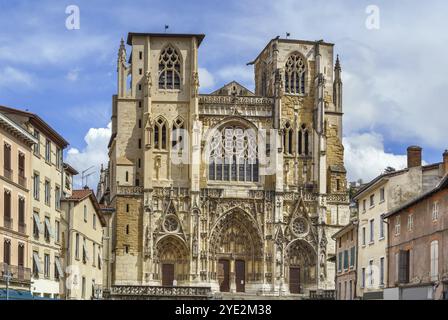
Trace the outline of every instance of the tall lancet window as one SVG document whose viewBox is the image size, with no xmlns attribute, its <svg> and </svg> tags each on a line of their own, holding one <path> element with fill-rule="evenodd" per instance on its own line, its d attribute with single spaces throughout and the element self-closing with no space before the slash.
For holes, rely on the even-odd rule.
<svg viewBox="0 0 448 320">
<path fill-rule="evenodd" d="M 308 130 L 305 124 L 303 124 L 298 132 L 298 137 L 297 141 L 298 153 L 300 155 L 309 155 L 311 154 L 310 149 L 310 139 Z"/>
<path fill-rule="evenodd" d="M 305 63 L 301 55 L 297 54 L 292 54 L 288 59 L 285 65 L 285 92 L 295 94 L 305 94 L 305 76 L 306 68 Z"/>
<path fill-rule="evenodd" d="M 283 143 L 284 154 L 293 154 L 293 130 L 289 121 L 287 121 L 284 126 Z"/>
<path fill-rule="evenodd" d="M 177 51 L 177 50 L 170 46 L 169 46 L 162 50 L 159 59 L 159 89 L 180 89 L 180 84 L 181 62 L 180 56 Z"/>
<path fill-rule="evenodd" d="M 162 150 L 166 150 L 167 148 L 167 131 L 166 120 L 165 122 L 162 118 L 158 118 L 154 126 L 154 148 L 157 149 Z"/>
</svg>

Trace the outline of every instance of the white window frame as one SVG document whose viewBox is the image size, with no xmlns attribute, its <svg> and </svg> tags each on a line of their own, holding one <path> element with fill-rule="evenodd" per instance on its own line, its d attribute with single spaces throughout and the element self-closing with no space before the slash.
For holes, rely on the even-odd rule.
<svg viewBox="0 0 448 320">
<path fill-rule="evenodd" d="M 397 215 L 395 218 L 395 236 L 399 236 L 401 231 L 401 219 L 400 215 Z"/>
<path fill-rule="evenodd" d="M 370 238 L 369 240 L 369 244 L 373 244 L 374 242 L 374 219 L 370 219 L 372 220 L 369 220 L 370 233 L 369 234 Z"/>
<path fill-rule="evenodd" d="M 434 201 L 432 207 L 432 221 L 437 221 L 439 216 L 439 205 L 438 201 Z"/>
<path fill-rule="evenodd" d="M 430 263 L 431 281 L 436 281 L 438 280 L 439 272 L 438 270 L 439 258 L 438 240 L 435 240 L 431 242 L 430 247 Z"/>
<path fill-rule="evenodd" d="M 408 231 L 413 231 L 414 221 L 413 222 L 414 218 L 413 220 L 413 215 L 412 213 L 408 215 L 408 219 L 407 226 Z"/>
</svg>

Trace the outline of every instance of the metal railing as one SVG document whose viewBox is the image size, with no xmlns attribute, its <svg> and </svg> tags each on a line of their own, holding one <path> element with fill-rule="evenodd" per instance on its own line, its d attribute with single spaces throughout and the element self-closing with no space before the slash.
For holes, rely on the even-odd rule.
<svg viewBox="0 0 448 320">
<path fill-rule="evenodd" d="M 4 177 L 12 181 L 13 177 L 13 170 L 10 168 L 8 168 L 4 167 Z"/>
<path fill-rule="evenodd" d="M 18 176 L 18 181 L 19 185 L 20 185 L 25 188 L 27 187 L 27 178 L 24 176 L 20 174 Z"/>
<path fill-rule="evenodd" d="M 31 278 L 31 272 L 30 268 L 26 268 L 22 266 L 9 265 L 3 262 L 0 262 L 0 268 L 1 272 L 9 271 L 9 272 L 12 276 L 11 282 L 30 282 Z"/>
<path fill-rule="evenodd" d="M 4 217 L 4 226 L 5 228 L 12 229 L 13 227 L 13 219 L 11 217 L 5 216 Z"/>
<path fill-rule="evenodd" d="M 18 229 L 19 233 L 26 234 L 26 224 L 22 222 L 19 222 L 19 224 Z"/>
</svg>

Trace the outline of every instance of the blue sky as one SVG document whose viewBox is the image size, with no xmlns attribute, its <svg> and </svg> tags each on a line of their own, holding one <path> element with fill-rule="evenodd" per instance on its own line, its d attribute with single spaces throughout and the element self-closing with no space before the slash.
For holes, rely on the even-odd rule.
<svg viewBox="0 0 448 320">
<path fill-rule="evenodd" d="M 388 165 L 399 167 L 405 164 L 405 147 L 416 144 L 422 146 L 424 160 L 428 163 L 440 161 L 443 150 L 448 148 L 445 130 L 448 113 L 444 103 L 448 100 L 448 81 L 444 71 L 448 70 L 448 34 L 444 15 L 448 10 L 446 1 L 305 1 L 94 1 L 12 1 L 0 0 L 0 104 L 37 112 L 71 143 L 68 159 L 80 170 L 107 161 L 105 145 L 108 139 L 112 95 L 116 90 L 116 63 L 119 40 L 129 32 L 163 32 L 165 23 L 170 26 L 169 31 L 177 33 L 206 33 L 199 56 L 201 92 L 208 92 L 233 79 L 253 89 L 252 67 L 246 66 L 273 37 L 289 32 L 292 38 L 312 40 L 324 39 L 335 44 L 335 52 L 340 54 L 343 69 L 344 91 L 344 141 L 349 179 L 370 179 Z M 68 5 L 77 5 L 80 9 L 80 30 L 66 30 L 65 23 L 67 16 L 65 10 Z M 367 18 L 366 7 L 373 4 L 379 8 L 380 29 L 370 30 L 364 26 Z"/>
</svg>

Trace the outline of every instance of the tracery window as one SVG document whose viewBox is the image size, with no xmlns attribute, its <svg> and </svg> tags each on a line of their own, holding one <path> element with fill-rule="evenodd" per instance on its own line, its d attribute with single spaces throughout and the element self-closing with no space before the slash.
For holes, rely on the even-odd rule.
<svg viewBox="0 0 448 320">
<path fill-rule="evenodd" d="M 283 143 L 283 149 L 285 154 L 292 154 L 293 152 L 293 130 L 291 125 L 289 121 L 287 121 L 284 126 Z"/>
<path fill-rule="evenodd" d="M 298 132 L 298 137 L 297 141 L 298 153 L 300 155 L 309 155 L 310 153 L 310 149 L 309 145 L 310 141 L 308 129 L 307 129 L 305 124 L 303 124 Z"/>
<path fill-rule="evenodd" d="M 210 146 L 209 163 L 209 180 L 224 181 L 259 182 L 259 163 L 257 153 L 257 142 L 255 130 L 246 129 L 236 126 L 229 126 L 215 132 L 211 140 Z"/>
<path fill-rule="evenodd" d="M 184 128 L 185 130 L 184 123 L 184 122 L 182 118 L 178 117 L 173 123 L 172 130 L 172 148 L 175 148 L 180 151 L 184 148 L 183 141 L 183 137 L 182 132 Z"/>
<path fill-rule="evenodd" d="M 154 148 L 157 149 L 162 150 L 166 150 L 167 148 L 167 129 L 166 122 L 162 119 L 164 118 L 158 118 L 154 125 Z"/>
<path fill-rule="evenodd" d="M 180 79 L 181 61 L 180 56 L 176 49 L 168 45 L 161 53 L 159 59 L 159 89 L 180 89 Z"/>
<path fill-rule="evenodd" d="M 305 74 L 306 68 L 305 63 L 302 57 L 298 54 L 292 54 L 288 59 L 285 65 L 285 92 L 295 94 L 305 94 Z"/>
</svg>

